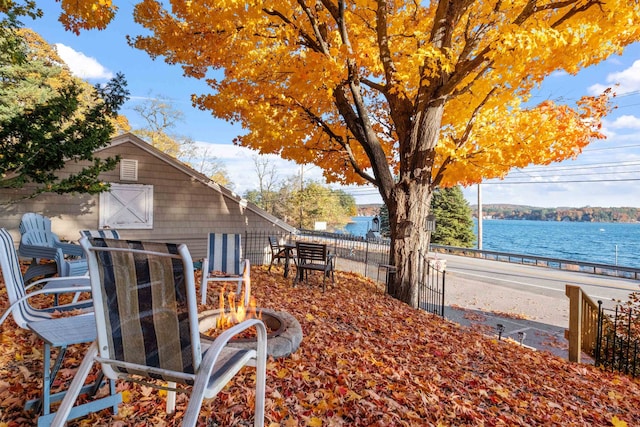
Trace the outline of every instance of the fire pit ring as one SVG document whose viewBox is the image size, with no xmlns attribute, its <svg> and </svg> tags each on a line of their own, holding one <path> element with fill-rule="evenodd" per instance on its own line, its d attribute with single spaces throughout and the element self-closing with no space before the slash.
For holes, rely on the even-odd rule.
<svg viewBox="0 0 640 427">
<path fill-rule="evenodd" d="M 281 312 L 268 309 L 259 309 L 258 307 L 257 311 L 262 313 L 262 319 L 271 331 L 268 335 L 267 344 L 267 354 L 275 358 L 287 357 L 298 349 L 303 337 L 301 326 L 295 317 L 286 312 Z M 203 339 L 211 339 L 204 333 L 216 326 L 216 322 L 220 314 L 220 309 L 215 309 L 201 312 L 199 318 L 199 330 Z M 249 348 L 254 346 L 255 339 L 236 339 L 229 341 L 228 345 L 237 348 Z"/>
</svg>

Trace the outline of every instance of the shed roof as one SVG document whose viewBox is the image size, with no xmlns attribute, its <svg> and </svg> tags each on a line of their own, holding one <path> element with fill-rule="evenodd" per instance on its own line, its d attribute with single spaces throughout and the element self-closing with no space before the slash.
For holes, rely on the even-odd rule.
<svg viewBox="0 0 640 427">
<path fill-rule="evenodd" d="M 295 233 L 297 229 L 278 218 L 270 214 L 229 189 L 215 182 L 205 175 L 197 171 L 181 161 L 163 152 L 132 133 L 126 133 L 112 138 L 110 144 L 96 151 L 97 152 L 108 150 L 126 143 L 130 143 L 136 146 L 182 172 L 183 173 L 200 182 L 212 190 L 221 194 L 225 197 L 232 200 L 257 215 L 291 233 Z"/>
</svg>

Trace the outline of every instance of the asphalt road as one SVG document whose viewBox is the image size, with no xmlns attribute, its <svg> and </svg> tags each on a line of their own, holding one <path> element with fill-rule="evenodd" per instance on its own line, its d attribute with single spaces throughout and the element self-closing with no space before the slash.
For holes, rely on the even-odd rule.
<svg viewBox="0 0 640 427">
<path fill-rule="evenodd" d="M 630 292 L 640 291 L 640 281 L 546 268 L 459 256 L 438 254 L 439 258 L 446 259 L 445 317 L 464 326 L 470 326 L 489 335 L 498 335 L 498 324 L 504 327 L 500 337 L 508 337 L 539 350 L 547 350 L 562 357 L 567 357 L 567 345 L 563 331 L 568 327 L 569 309 L 569 300 L 565 295 L 565 284 L 579 285 L 594 302 L 601 300 L 605 308 L 613 307 L 616 300 L 626 300 Z"/>
<path fill-rule="evenodd" d="M 612 307 L 614 304 L 613 300 L 626 300 L 630 292 L 640 291 L 640 281 L 592 274 L 510 263 L 451 255 L 442 255 L 441 258 L 447 259 L 447 272 L 455 275 L 472 279 L 479 283 L 484 283 L 503 288 L 505 292 L 515 289 L 532 293 L 532 294 L 563 298 L 565 294 L 565 284 L 580 286 L 594 301 L 602 300 L 605 307 Z"/>
</svg>

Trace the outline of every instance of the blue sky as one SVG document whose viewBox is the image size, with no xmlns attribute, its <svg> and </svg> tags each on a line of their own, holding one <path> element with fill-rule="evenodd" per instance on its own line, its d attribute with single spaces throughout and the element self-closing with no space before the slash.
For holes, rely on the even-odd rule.
<svg viewBox="0 0 640 427">
<path fill-rule="evenodd" d="M 573 101 L 586 94 L 596 94 L 604 88 L 617 84 L 616 110 L 605 120 L 604 132 L 609 138 L 591 143 L 576 160 L 543 167 L 537 166 L 511 172 L 504 181 L 493 180 L 482 183 L 482 203 L 507 203 L 545 207 L 620 206 L 640 207 L 640 44 L 634 44 L 626 49 L 622 56 L 615 56 L 596 66 L 584 70 L 575 77 L 562 72 L 550 76 L 531 100 L 536 103 L 546 99 Z M 233 138 L 242 132 L 240 128 L 213 117 L 209 112 L 197 110 L 191 106 L 190 95 L 210 92 L 204 82 L 184 77 L 180 67 L 166 65 L 161 58 L 153 60 L 144 52 L 129 47 L 124 36 L 140 34 L 141 28 L 132 21 L 132 3 L 118 2 L 120 9 L 115 19 L 105 31 L 84 31 L 79 36 L 65 31 L 57 19 L 60 9 L 59 2 L 39 2 L 39 7 L 44 8 L 45 17 L 35 21 L 25 20 L 25 25 L 36 31 L 48 42 L 57 45 L 59 53 L 76 74 L 92 83 L 103 82 L 119 71 L 125 74 L 132 97 L 120 112 L 127 116 L 134 129 L 144 125 L 133 108 L 147 98 L 160 97 L 170 99 L 175 108 L 183 112 L 185 119 L 174 132 L 189 137 L 210 148 L 210 152 L 223 162 L 238 194 L 258 186 L 252 158 L 256 152 L 232 145 Z M 374 188 L 344 188 L 354 195 L 358 203 L 378 203 L 381 199 Z M 300 166 L 272 156 L 282 179 L 300 171 Z M 303 176 L 321 180 L 321 171 L 313 165 L 305 165 Z M 465 197 L 474 205 L 477 201 L 477 185 L 464 189 Z"/>
</svg>

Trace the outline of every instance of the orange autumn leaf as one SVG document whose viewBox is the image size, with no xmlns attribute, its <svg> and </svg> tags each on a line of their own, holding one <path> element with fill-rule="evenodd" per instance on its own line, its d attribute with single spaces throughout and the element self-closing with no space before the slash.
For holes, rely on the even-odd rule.
<svg viewBox="0 0 640 427">
<path fill-rule="evenodd" d="M 611 424 L 615 427 L 627 427 L 628 423 L 622 420 L 621 420 L 616 416 L 614 416 L 611 421 Z"/>
<path fill-rule="evenodd" d="M 275 273 L 269 274 L 264 267 L 252 267 L 253 293 L 260 307 L 289 312 L 300 322 L 304 335 L 299 350 L 286 358 L 268 360 L 265 426 L 300 426 L 314 425 L 395 426 L 417 425 L 464 426 L 493 425 L 498 418 L 505 425 L 574 425 L 615 426 L 636 425 L 631 422 L 640 419 L 640 384 L 631 378 L 602 371 L 590 365 L 576 365 L 546 352 L 534 351 L 488 337 L 431 314 L 418 311 L 383 294 L 374 282 L 357 274 L 338 272 L 339 286 L 321 292 L 321 277 L 309 278 L 310 286 L 291 287 L 290 281 Z M 15 427 L 35 425 L 37 414 L 22 409 L 26 400 L 38 396 L 41 389 L 42 356 L 16 361 L 15 354 L 30 354 L 32 347 L 41 345 L 30 332 L 22 333 L 10 320 L 0 327 L 3 338 L 3 351 L 0 356 L 0 422 Z M 142 385 L 117 381 L 117 389 L 124 394 L 117 416 L 105 411 L 69 422 L 70 427 L 89 425 L 137 426 L 177 426 L 188 403 L 188 396 L 178 392 L 175 415 L 166 414 L 163 394 Z M 203 404 L 200 424 L 237 425 L 252 424 L 253 390 L 241 379 L 232 381 L 214 400 Z M 70 347 L 62 369 L 69 372 L 77 367 L 87 346 L 82 345 Z M 6 306 L 6 293 L 0 292 L 0 307 Z M 247 369 L 242 374 L 254 378 L 254 371 Z M 27 379 L 20 372 L 25 369 L 32 373 Z"/>
</svg>

